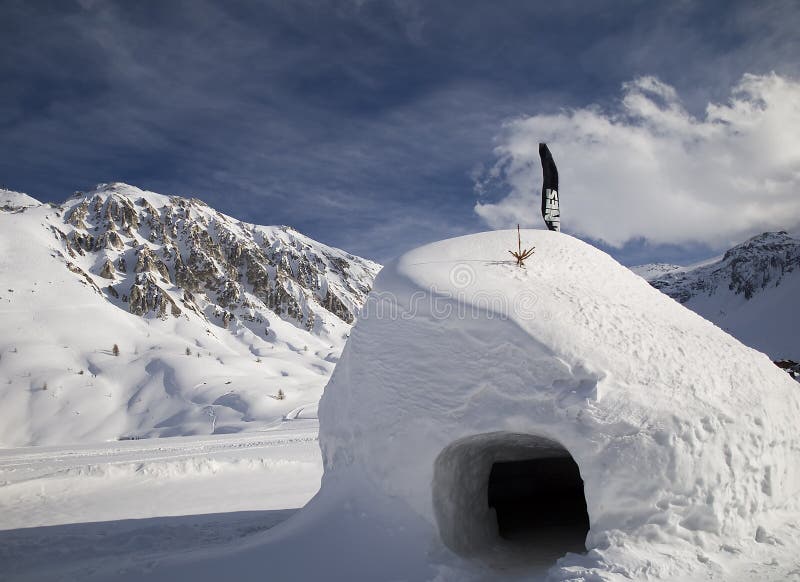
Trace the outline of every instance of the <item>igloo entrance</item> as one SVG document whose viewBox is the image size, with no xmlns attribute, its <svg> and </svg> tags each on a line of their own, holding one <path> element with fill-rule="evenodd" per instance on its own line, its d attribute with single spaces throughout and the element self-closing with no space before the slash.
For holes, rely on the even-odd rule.
<svg viewBox="0 0 800 582">
<path fill-rule="evenodd" d="M 444 449 L 436 459 L 434 470 L 433 495 L 434 508 L 442 540 L 453 551 L 468 557 L 483 557 L 491 562 L 515 560 L 542 562 L 556 559 L 567 552 L 582 552 L 589 526 L 583 483 L 577 463 L 560 443 L 540 436 L 500 432 L 472 436 L 456 441 Z"/>
</svg>

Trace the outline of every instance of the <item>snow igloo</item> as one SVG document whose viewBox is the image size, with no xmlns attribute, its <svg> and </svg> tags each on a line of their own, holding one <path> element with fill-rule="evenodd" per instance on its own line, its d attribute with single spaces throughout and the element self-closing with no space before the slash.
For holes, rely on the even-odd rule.
<svg viewBox="0 0 800 582">
<path fill-rule="evenodd" d="M 339 548 L 330 570 L 365 580 L 469 580 L 469 572 L 494 580 L 505 573 L 548 572 L 553 579 L 595 579 L 588 575 L 690 579 L 715 566 L 714 552 L 728 544 L 765 536 L 776 513 L 794 506 L 798 489 L 800 394 L 797 384 L 768 359 L 658 291 L 603 252 L 568 235 L 547 231 L 523 230 L 522 245 L 536 247 L 523 269 L 515 265 L 507 250 L 516 247 L 517 231 L 496 231 L 438 242 L 411 251 L 383 268 L 321 400 L 320 438 L 325 470 L 320 492 L 289 529 L 311 531 Z"/>
</svg>

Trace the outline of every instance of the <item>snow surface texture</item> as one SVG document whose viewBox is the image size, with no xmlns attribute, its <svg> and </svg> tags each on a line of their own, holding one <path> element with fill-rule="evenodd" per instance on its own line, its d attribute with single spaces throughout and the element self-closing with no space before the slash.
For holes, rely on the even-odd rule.
<svg viewBox="0 0 800 582">
<path fill-rule="evenodd" d="M 232 552 L 176 557 L 148 569 L 149 580 L 220 579 L 236 568 L 237 580 L 260 580 L 266 573 L 279 580 L 424 580 L 449 581 L 514 579 L 589 580 L 785 580 L 797 575 L 800 439 L 796 429 L 800 400 L 797 384 L 762 354 L 751 349 L 656 290 L 602 252 L 567 235 L 544 231 L 522 231 L 524 245 L 535 244 L 536 254 L 520 269 L 506 259 L 517 232 L 501 231 L 443 241 L 412 251 L 383 269 L 320 402 L 320 440 L 325 468 L 320 493 L 293 519 Z M 572 457 L 579 467 L 590 524 L 585 553 L 559 553 L 558 535 L 546 545 L 518 545 L 499 537 L 485 494 L 494 462 Z M 305 559 L 311 547 L 316 559 Z"/>
<path fill-rule="evenodd" d="M 349 334 L 352 319 L 370 287 L 378 265 L 309 239 L 288 228 L 247 225 L 213 210 L 200 201 L 164 196 L 119 183 L 99 186 L 95 191 L 74 196 L 61 205 L 41 204 L 24 195 L 2 190 L 0 201 L 0 447 L 235 432 L 258 429 L 305 404 L 316 404 Z"/>
<path fill-rule="evenodd" d="M 130 569 L 140 571 L 153 561 L 178 553 L 201 553 L 210 548 L 235 546 L 287 519 L 316 493 L 323 468 L 316 436 L 318 427 L 316 420 L 287 420 L 268 430 L 241 434 L 180 437 L 72 446 L 36 447 L 0 450 L 0 578 L 4 581 L 82 580 L 92 574 L 107 581 Z"/>
<path fill-rule="evenodd" d="M 746 344 L 768 354 L 774 360 L 789 358 L 800 362 L 800 310 L 796 307 L 800 294 L 800 241 L 785 232 L 767 232 L 734 246 L 721 257 L 688 267 L 658 264 L 645 265 L 631 268 L 655 287 L 720 327 Z"/>
</svg>

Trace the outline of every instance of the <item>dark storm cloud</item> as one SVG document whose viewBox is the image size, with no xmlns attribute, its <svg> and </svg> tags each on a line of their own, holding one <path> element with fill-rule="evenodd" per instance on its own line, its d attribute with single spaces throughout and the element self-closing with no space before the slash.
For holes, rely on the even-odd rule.
<svg viewBox="0 0 800 582">
<path fill-rule="evenodd" d="M 796 74 L 798 16 L 789 2 L 715 6 L 711 3 L 593 2 L 251 2 L 219 1 L 116 2 L 85 0 L 78 2 L 3 2 L 0 26 L 5 45 L 0 57 L 3 89 L 0 93 L 0 182 L 46 200 L 62 200 L 72 191 L 102 181 L 120 180 L 165 193 L 195 195 L 235 217 L 262 224 L 288 223 L 313 237 L 381 261 L 415 244 L 484 228 L 473 212 L 473 175 L 481 164 L 491 165 L 494 140 L 505 120 L 524 114 L 550 112 L 614 100 L 622 83 L 640 74 L 657 74 L 681 91 L 689 107 L 725 93 L 744 71 Z"/>
</svg>

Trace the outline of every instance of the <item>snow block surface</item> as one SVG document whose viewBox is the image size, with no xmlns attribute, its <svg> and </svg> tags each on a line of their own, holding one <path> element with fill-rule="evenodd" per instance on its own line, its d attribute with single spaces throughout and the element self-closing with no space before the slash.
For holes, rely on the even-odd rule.
<svg viewBox="0 0 800 582">
<path fill-rule="evenodd" d="M 400 507 L 397 521 L 410 536 L 427 536 L 427 554 L 405 556 L 411 571 L 427 561 L 442 579 L 464 579 L 466 572 L 525 572 L 544 567 L 554 579 L 584 579 L 589 573 L 671 579 L 732 578 L 724 554 L 746 554 L 748 545 L 794 509 L 800 484 L 800 440 L 796 424 L 800 414 L 800 389 L 766 357 L 659 292 L 604 253 L 565 234 L 532 230 L 522 232 L 523 245 L 537 247 L 522 269 L 506 259 L 518 233 L 510 231 L 484 233 L 434 243 L 410 252 L 383 269 L 322 398 L 319 411 L 321 444 L 325 467 L 322 489 L 303 517 L 333 520 L 331 508 L 349 507 L 370 522 L 370 504 Z M 485 501 L 493 463 L 555 456 L 572 457 L 580 469 L 589 521 L 585 554 L 573 553 L 545 564 L 535 545 L 515 544 L 499 536 L 495 514 Z"/>
</svg>

